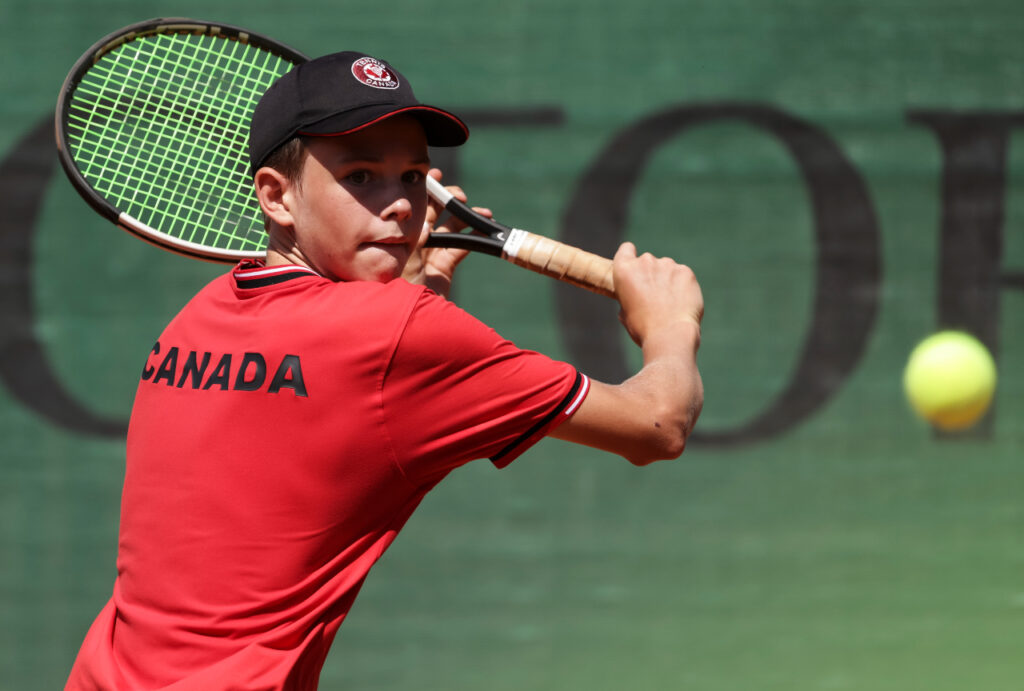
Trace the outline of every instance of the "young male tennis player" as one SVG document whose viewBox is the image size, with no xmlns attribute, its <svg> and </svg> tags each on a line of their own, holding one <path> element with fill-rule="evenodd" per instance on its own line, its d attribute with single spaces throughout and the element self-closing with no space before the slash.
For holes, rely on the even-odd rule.
<svg viewBox="0 0 1024 691">
<path fill-rule="evenodd" d="M 679 456 L 702 406 L 703 394 L 696 358 L 704 302 L 693 273 L 670 260 L 638 255 L 628 242 L 616 254 L 613 265 L 623 324 L 644 353 L 642 370 L 618 386 L 592 381 L 570 365 L 515 346 L 438 294 L 447 292 L 460 252 L 421 248 L 438 211 L 427 199 L 428 146 L 461 145 L 469 133 L 457 116 L 417 102 L 407 81 L 393 67 L 364 54 L 338 53 L 301 65 L 280 79 L 262 99 L 251 124 L 250 146 L 256 189 L 266 216 L 270 241 L 266 262 L 246 262 L 209 284 L 170 322 L 146 359 L 130 420 L 117 571 L 113 595 L 88 632 L 68 680 L 67 689 L 314 689 L 330 645 L 369 571 L 428 492 L 457 466 L 484 457 L 503 468 L 545 434 L 610 451 L 638 464 Z"/>
</svg>

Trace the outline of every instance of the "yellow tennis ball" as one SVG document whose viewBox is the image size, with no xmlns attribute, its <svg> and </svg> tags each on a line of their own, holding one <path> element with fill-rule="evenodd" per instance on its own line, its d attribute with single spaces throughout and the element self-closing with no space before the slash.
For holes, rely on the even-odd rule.
<svg viewBox="0 0 1024 691">
<path fill-rule="evenodd" d="M 946 430 L 961 430 L 969 427 L 984 415 L 992 401 L 997 381 L 996 367 L 992 356 L 982 343 L 967 333 L 956 331 L 943 331 L 930 336 L 917 345 L 911 353 L 904 372 L 903 385 L 910 404 L 920 416 L 938 428 Z"/>
</svg>

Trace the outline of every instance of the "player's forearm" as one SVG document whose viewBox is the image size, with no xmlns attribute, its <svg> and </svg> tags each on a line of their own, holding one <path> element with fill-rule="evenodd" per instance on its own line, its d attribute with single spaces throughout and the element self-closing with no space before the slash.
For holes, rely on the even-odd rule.
<svg viewBox="0 0 1024 691">
<path fill-rule="evenodd" d="M 648 429 L 644 445 L 638 445 L 634 456 L 628 459 L 639 464 L 652 461 L 679 457 L 703 407 L 703 386 L 696 360 L 696 355 L 700 340 L 700 327 L 694 322 L 687 321 L 661 329 L 647 337 L 642 346 L 644 365 L 640 371 L 620 386 L 636 404 L 633 413 L 639 429 Z"/>
<path fill-rule="evenodd" d="M 683 451 L 703 404 L 703 390 L 695 356 L 699 341 L 699 327 L 694 322 L 676 326 L 657 329 L 644 343 L 644 365 L 638 373 L 620 384 L 614 385 L 593 381 L 586 399 L 569 420 L 553 430 L 552 435 L 564 440 L 586 445 L 620 455 L 636 465 L 644 465 L 659 460 L 677 458 Z"/>
</svg>

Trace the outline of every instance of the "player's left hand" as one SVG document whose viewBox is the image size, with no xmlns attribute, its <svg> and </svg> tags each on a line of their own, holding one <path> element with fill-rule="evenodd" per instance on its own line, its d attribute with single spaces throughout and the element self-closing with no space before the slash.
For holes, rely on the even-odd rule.
<svg viewBox="0 0 1024 691">
<path fill-rule="evenodd" d="M 430 232 L 458 232 L 465 228 L 466 224 L 453 217 L 449 216 L 443 225 L 435 226 L 443 208 L 431 198 L 426 214 L 423 231 L 418 249 L 410 258 L 403 272 L 403 278 L 412 283 L 425 285 L 435 292 L 445 297 L 449 295 L 455 269 L 468 253 L 467 250 L 448 248 L 428 248 L 423 246 Z M 467 197 L 463 190 L 455 185 L 446 187 L 460 201 L 467 202 Z M 492 212 L 486 208 L 474 207 L 476 211 L 488 217 L 492 217 Z M 437 180 L 441 180 L 441 171 L 432 168 L 429 174 Z"/>
</svg>

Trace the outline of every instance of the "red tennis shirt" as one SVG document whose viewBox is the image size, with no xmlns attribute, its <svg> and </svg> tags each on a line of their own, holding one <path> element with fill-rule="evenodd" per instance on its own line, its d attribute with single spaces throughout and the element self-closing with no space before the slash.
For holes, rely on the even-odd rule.
<svg viewBox="0 0 1024 691">
<path fill-rule="evenodd" d="M 67 689 L 315 689 L 327 651 L 372 565 L 384 552 L 426 493 L 456 466 L 483 457 L 503 467 L 576 410 L 590 383 L 571 366 L 518 348 L 445 299 L 410 283 L 332 282 L 302 268 L 244 263 L 204 288 L 167 327 L 144 364 L 129 427 L 117 574 L 113 595 L 88 632 L 70 675 Z"/>
</svg>

